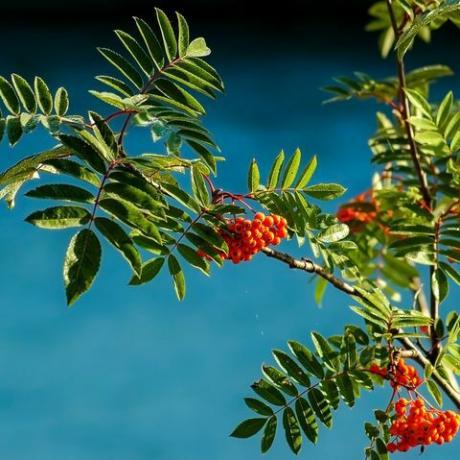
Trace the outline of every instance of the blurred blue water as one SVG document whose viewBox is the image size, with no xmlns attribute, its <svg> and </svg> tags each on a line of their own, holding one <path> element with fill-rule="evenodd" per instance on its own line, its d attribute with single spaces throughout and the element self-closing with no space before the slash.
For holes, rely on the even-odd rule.
<svg viewBox="0 0 460 460">
<path fill-rule="evenodd" d="M 349 299 L 329 288 L 322 310 L 314 305 L 309 279 L 261 256 L 252 263 L 215 270 L 211 280 L 188 270 L 188 296 L 182 304 L 176 302 L 167 276 L 160 276 L 155 283 L 141 288 L 127 288 L 129 273 L 123 261 L 109 249 L 104 255 L 103 269 L 92 290 L 71 311 L 65 308 L 61 277 L 63 253 L 72 232 L 43 232 L 20 221 L 40 204 L 21 198 L 13 214 L 1 208 L 0 243 L 2 276 L 0 280 L 0 369 L 0 457 L 10 460 L 148 460 L 260 459 L 257 440 L 239 441 L 227 437 L 235 424 L 250 414 L 242 402 L 252 380 L 259 376 L 259 363 L 270 360 L 270 348 L 283 346 L 287 339 L 307 340 L 307 332 L 313 328 L 325 334 L 337 333 L 352 316 L 348 309 Z M 315 180 L 339 181 L 350 188 L 349 197 L 369 186 L 371 170 L 366 140 L 374 128 L 372 103 L 320 106 L 324 96 L 318 89 L 333 76 L 359 69 L 381 75 L 392 74 L 393 66 L 367 54 L 374 49 L 364 43 L 336 52 L 315 50 L 315 43 L 278 43 L 279 52 L 231 52 L 230 45 L 215 35 L 215 62 L 226 82 L 227 93 L 209 106 L 208 123 L 228 160 L 220 169 L 219 181 L 225 188 L 244 191 L 247 166 L 255 155 L 265 173 L 280 147 L 290 151 L 299 145 L 307 156 L 319 154 L 319 169 Z M 61 83 L 70 89 L 73 111 L 87 110 L 94 102 L 85 91 L 95 86 L 91 78 L 105 68 L 91 48 L 105 42 L 98 36 L 81 36 L 81 30 L 50 31 L 38 30 L 8 31 L 13 46 L 1 52 L 0 75 L 16 71 L 25 75 L 42 74 L 55 89 Z M 342 409 L 336 414 L 334 431 L 321 430 L 319 446 L 305 445 L 302 455 L 325 459 L 360 459 L 366 442 L 361 423 L 389 397 L 387 389 L 359 401 L 355 410 Z M 50 145 L 41 133 L 27 138 L 14 152 L 1 145 L 0 168 Z M 458 442 L 440 449 L 429 449 L 424 458 L 457 459 L 460 451 Z M 134 152 L 155 152 L 160 148 L 132 131 L 128 139 Z M 290 458 L 284 441 L 279 440 L 266 459 Z M 47 57 L 51 48 L 57 51 L 52 61 Z M 416 458 L 416 452 L 404 458 Z"/>
</svg>

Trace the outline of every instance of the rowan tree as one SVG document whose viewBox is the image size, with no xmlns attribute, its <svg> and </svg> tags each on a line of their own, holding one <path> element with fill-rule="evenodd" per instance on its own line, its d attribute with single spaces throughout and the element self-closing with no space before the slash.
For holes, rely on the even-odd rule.
<svg viewBox="0 0 460 460">
<path fill-rule="evenodd" d="M 313 182 L 318 159 L 313 155 L 304 165 L 301 150 L 276 156 L 268 176 L 262 178 L 256 159 L 249 166 L 247 191 L 222 190 L 215 177 L 220 157 L 219 148 L 202 122 L 202 96 L 213 98 L 225 88 L 218 73 L 205 59 L 211 53 L 203 37 L 192 38 L 183 15 L 169 16 L 157 8 L 148 22 L 135 17 L 133 32 L 114 31 L 121 42 L 118 52 L 101 47 L 98 52 L 112 65 L 116 76 L 97 75 L 99 89 L 89 92 L 107 105 L 107 113 L 75 114 L 69 111 L 69 97 L 64 87 L 52 92 L 40 76 L 31 82 L 16 74 L 0 79 L 0 94 L 6 116 L 0 113 L 0 134 L 13 146 L 40 125 L 57 142 L 54 148 L 22 159 L 0 175 L 0 196 L 11 209 L 23 188 L 27 197 L 58 202 L 26 217 L 26 222 L 48 230 L 76 229 L 65 254 L 63 273 L 68 306 L 73 305 L 92 285 L 100 268 L 103 247 L 117 250 L 132 269 L 131 286 L 151 282 L 161 270 L 168 270 L 179 301 L 185 297 L 186 287 L 182 265 L 188 264 L 209 276 L 213 265 L 249 263 L 254 256 L 269 258 L 316 277 L 315 298 L 320 299 L 327 284 L 348 294 L 357 320 L 329 338 L 311 330 L 311 344 L 288 341 L 288 351 L 273 350 L 274 365 L 262 365 L 262 377 L 250 386 L 255 394 L 244 401 L 255 415 L 238 425 L 231 436 L 245 438 L 261 433 L 261 451 L 270 450 L 280 423 L 291 451 L 299 453 L 303 440 L 317 443 L 320 423 L 331 428 L 334 411 L 342 404 L 352 407 L 363 391 L 372 393 L 381 384 L 389 389 L 388 407 L 376 410 L 364 428 L 370 442 L 364 453 L 373 460 L 387 458 L 389 453 L 451 442 L 459 429 L 460 317 L 456 310 L 448 311 L 450 283 L 460 284 L 460 104 L 450 91 L 439 102 L 430 99 L 430 87 L 437 79 L 453 74 L 447 65 L 432 65 L 407 71 L 404 56 L 420 40 L 429 41 L 432 32 L 448 21 L 460 25 L 460 0 L 385 0 L 371 6 L 368 30 L 378 32 L 381 57 L 393 56 L 396 62 L 397 77 L 378 79 L 363 73 L 337 78 L 334 86 L 325 87 L 335 101 L 371 98 L 380 103 L 376 134 L 368 141 L 376 171 L 367 190 L 350 201 L 338 204 L 336 214 L 322 211 L 321 201 L 339 199 L 346 190 L 341 184 Z M 134 138 L 141 128 L 151 131 L 154 153 L 141 154 L 125 146 L 128 133 Z M 300 245 L 301 259 L 288 254 L 290 245 Z"/>
</svg>

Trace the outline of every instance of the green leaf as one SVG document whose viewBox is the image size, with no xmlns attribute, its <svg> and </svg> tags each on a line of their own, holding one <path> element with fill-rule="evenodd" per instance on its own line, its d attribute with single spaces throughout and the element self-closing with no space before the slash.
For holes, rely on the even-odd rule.
<svg viewBox="0 0 460 460">
<path fill-rule="evenodd" d="M 271 383 L 284 392 L 290 396 L 296 397 L 298 395 L 298 391 L 295 385 L 291 381 L 283 372 L 272 366 L 264 365 L 263 364 L 262 369 L 264 375 L 268 380 Z"/>
<path fill-rule="evenodd" d="M 423 115 L 430 119 L 431 117 L 431 109 L 430 105 L 423 95 L 418 91 L 414 89 L 407 89 L 406 87 L 405 92 L 412 106 L 419 110 Z"/>
<path fill-rule="evenodd" d="M 275 438 L 277 429 L 277 419 L 275 415 L 269 418 L 262 437 L 261 444 L 261 452 L 266 453 L 271 447 Z"/>
<path fill-rule="evenodd" d="M 9 112 L 13 114 L 18 115 L 20 111 L 20 105 L 19 100 L 11 84 L 5 78 L 0 76 L 0 96 L 2 100 Z"/>
<path fill-rule="evenodd" d="M 216 158 L 209 149 L 197 142 L 195 142 L 189 139 L 186 139 L 186 143 L 200 156 L 213 173 L 216 173 Z"/>
<path fill-rule="evenodd" d="M 427 9 L 424 13 L 417 15 L 410 25 L 401 35 L 395 46 L 399 57 L 401 59 L 412 45 L 415 38 L 423 28 L 429 26 L 437 21 L 441 20 L 450 13 L 457 12 L 460 8 L 460 3 L 456 0 L 447 0 L 440 2 L 434 9 Z"/>
<path fill-rule="evenodd" d="M 451 266 L 449 264 L 441 262 L 440 265 L 442 268 L 447 274 L 456 284 L 460 285 L 460 273 Z"/>
<path fill-rule="evenodd" d="M 50 184 L 41 186 L 27 192 L 25 195 L 29 197 L 45 199 L 51 199 L 67 201 L 71 201 L 85 203 L 90 203 L 94 202 L 94 198 L 93 194 L 77 186 L 65 184 Z"/>
<path fill-rule="evenodd" d="M 195 198 L 204 206 L 208 206 L 210 202 L 210 198 L 206 184 L 204 179 L 203 174 L 197 167 L 191 168 L 191 173 L 192 191 Z"/>
<path fill-rule="evenodd" d="M 278 155 L 275 160 L 270 171 L 267 183 L 267 189 L 272 190 L 276 188 L 277 186 L 280 175 L 281 169 L 283 165 L 285 157 L 284 151 L 282 150 Z"/>
<path fill-rule="evenodd" d="M 452 110 L 454 96 L 453 98 L 453 92 L 449 91 L 439 105 L 436 117 L 436 125 L 439 126 L 443 125 L 446 121 L 451 110 Z"/>
<path fill-rule="evenodd" d="M 50 115 L 53 109 L 53 98 L 51 93 L 47 85 L 42 78 L 36 77 L 34 81 L 35 97 L 36 95 L 37 102 L 40 109 L 45 115 Z"/>
<path fill-rule="evenodd" d="M 258 414 L 266 416 L 272 416 L 273 414 L 273 410 L 267 405 L 261 401 L 257 399 L 251 398 L 245 398 L 244 400 L 247 406 Z"/>
<path fill-rule="evenodd" d="M 303 370 L 299 367 L 297 363 L 285 353 L 279 350 L 274 350 L 273 354 L 279 366 L 291 377 L 300 384 L 307 387 L 310 386 L 310 380 Z"/>
<path fill-rule="evenodd" d="M 101 157 L 98 151 L 92 146 L 88 143 L 82 139 L 78 137 L 69 135 L 60 135 L 59 138 L 63 145 L 67 147 L 80 158 L 93 168 L 98 172 L 105 175 L 106 169 L 104 161 Z"/>
<path fill-rule="evenodd" d="M 50 160 L 65 157 L 70 155 L 69 149 L 65 147 L 58 147 L 53 149 L 42 152 L 38 154 L 27 157 L 17 163 L 13 166 L 2 173 L 0 173 L 0 185 L 7 185 L 11 183 L 17 182 L 29 177 L 32 173 L 36 172 L 40 165 Z"/>
<path fill-rule="evenodd" d="M 252 384 L 251 387 L 256 394 L 270 403 L 279 406 L 283 406 L 286 404 L 286 400 L 281 392 L 273 386 L 261 378 L 260 380 Z"/>
<path fill-rule="evenodd" d="M 442 407 L 443 403 L 443 399 L 442 394 L 438 386 L 433 380 L 429 379 L 426 380 L 427 388 L 428 390 L 431 395 L 439 406 Z"/>
<path fill-rule="evenodd" d="M 294 181 L 298 171 L 300 165 L 301 157 L 301 153 L 300 149 L 296 149 L 294 153 L 289 160 L 283 177 L 281 185 L 281 189 L 285 189 L 290 187 Z"/>
<path fill-rule="evenodd" d="M 71 160 L 58 158 L 52 158 L 43 162 L 50 166 L 60 173 L 65 174 L 86 182 L 99 188 L 100 182 L 98 175 L 93 172 L 89 169 Z M 64 155 L 69 155 L 68 150 L 63 148 Z"/>
<path fill-rule="evenodd" d="M 42 211 L 37 211 L 29 215 L 25 220 L 30 223 L 40 228 L 49 229 L 62 229 L 82 226 L 88 223 L 91 218 L 91 214 L 84 208 L 73 206 L 60 206 L 48 208 Z"/>
<path fill-rule="evenodd" d="M 156 85 L 155 92 L 150 95 L 150 99 L 154 102 L 166 103 L 181 110 L 186 112 L 193 117 L 197 117 L 204 114 L 205 110 L 202 104 L 187 91 L 182 88 L 178 85 L 166 80 L 157 80 Z"/>
<path fill-rule="evenodd" d="M 311 351 L 306 347 L 300 343 L 295 341 L 289 341 L 288 345 L 292 353 L 296 356 L 300 363 L 304 366 L 306 370 L 314 375 L 320 379 L 324 379 L 324 372 L 323 367 Z"/>
<path fill-rule="evenodd" d="M 118 69 L 120 73 L 126 77 L 137 89 L 141 89 L 143 86 L 143 80 L 141 76 L 129 61 L 119 54 L 109 49 L 105 48 L 98 48 L 98 50 L 103 57 L 117 69 Z"/>
<path fill-rule="evenodd" d="M 159 273 L 161 269 L 164 264 L 165 258 L 156 258 L 158 259 L 153 259 L 143 264 L 141 268 L 141 273 L 140 277 L 135 275 L 130 281 L 129 285 L 139 285 L 147 283 L 154 279 Z"/>
<path fill-rule="evenodd" d="M 343 195 L 347 191 L 344 187 L 338 184 L 331 183 L 329 184 L 321 184 L 305 187 L 304 192 L 308 195 L 314 198 L 322 200 L 332 200 L 337 198 Z"/>
<path fill-rule="evenodd" d="M 17 74 L 12 74 L 11 78 L 12 78 L 13 85 L 20 100 L 25 109 L 30 113 L 36 113 L 37 105 L 34 92 L 33 91 L 29 84 L 24 78 Z"/>
<path fill-rule="evenodd" d="M 321 277 L 317 277 L 314 293 L 314 298 L 315 302 L 318 306 L 322 306 L 322 301 L 328 285 L 328 281 L 325 279 Z"/>
<path fill-rule="evenodd" d="M 321 380 L 320 386 L 322 391 L 325 395 L 328 402 L 332 408 L 336 410 L 339 406 L 340 400 L 340 396 L 339 391 L 337 385 L 334 380 L 330 379 L 331 380 Z"/>
<path fill-rule="evenodd" d="M 118 153 L 119 147 L 117 141 L 113 132 L 103 118 L 94 112 L 90 111 L 89 116 L 95 136 L 100 145 L 101 145 L 104 157 L 108 161 L 114 160 L 118 157 Z"/>
<path fill-rule="evenodd" d="M 353 407 L 355 403 L 355 398 L 354 394 L 353 385 L 349 375 L 346 373 L 342 373 L 336 377 L 337 385 L 342 396 L 344 400 L 349 407 Z"/>
<path fill-rule="evenodd" d="M 123 96 L 128 98 L 134 96 L 133 91 L 126 83 L 119 79 L 111 76 L 100 75 L 94 78 L 109 87 L 117 91 Z"/>
<path fill-rule="evenodd" d="M 308 398 L 311 406 L 317 416 L 326 427 L 332 427 L 332 414 L 328 403 L 323 393 L 317 388 L 312 388 L 308 393 Z"/>
<path fill-rule="evenodd" d="M 250 166 L 248 176 L 248 188 L 250 192 L 254 192 L 258 189 L 260 182 L 260 172 L 257 163 L 255 159 L 253 159 Z"/>
<path fill-rule="evenodd" d="M 201 208 L 198 202 L 192 197 L 187 193 L 176 186 L 171 184 L 164 183 L 160 186 L 166 191 L 166 193 L 187 208 L 191 210 L 196 212 L 200 212 Z"/>
<path fill-rule="evenodd" d="M 54 103 L 56 114 L 61 117 L 65 116 L 69 108 L 69 100 L 68 93 L 66 89 L 62 87 L 60 87 L 55 94 Z"/>
<path fill-rule="evenodd" d="M 256 434 L 264 427 L 267 420 L 266 418 L 253 418 L 244 421 L 236 427 L 234 431 L 230 435 L 231 437 L 240 438 L 248 438 L 253 436 Z"/>
<path fill-rule="evenodd" d="M 173 254 L 168 257 L 168 268 L 171 275 L 173 279 L 173 282 L 176 294 L 179 300 L 183 300 L 185 296 L 186 291 L 185 280 L 183 272 L 181 267 L 177 259 Z"/>
<path fill-rule="evenodd" d="M 448 280 L 445 272 L 439 267 L 433 272 L 432 283 L 432 289 L 433 293 L 440 304 L 447 296 L 448 294 Z"/>
<path fill-rule="evenodd" d="M 201 37 L 194 39 L 189 45 L 187 49 L 186 56 L 189 57 L 193 57 L 197 58 L 201 57 L 205 57 L 211 54 L 211 51 L 207 46 L 205 39 Z"/>
<path fill-rule="evenodd" d="M 333 243 L 342 240 L 348 236 L 349 232 L 349 227 L 345 224 L 339 223 L 331 226 L 317 235 L 318 240 L 324 243 Z"/>
<path fill-rule="evenodd" d="M 156 13 L 158 22 L 163 40 L 164 48 L 167 57 L 170 62 L 176 57 L 177 53 L 177 43 L 173 27 L 166 14 L 159 8 L 155 8 Z"/>
<path fill-rule="evenodd" d="M 155 199 L 148 193 L 134 186 L 119 182 L 112 182 L 104 186 L 104 196 L 109 195 L 112 197 L 117 197 L 141 210 L 145 211 L 153 216 L 161 216 L 163 204 Z"/>
<path fill-rule="evenodd" d="M 189 44 L 189 28 L 186 20 L 182 14 L 176 12 L 177 19 L 178 23 L 178 47 L 179 57 L 183 57 L 186 55 Z"/>
<path fill-rule="evenodd" d="M 302 429 L 306 436 L 312 443 L 316 444 L 318 437 L 319 427 L 314 413 L 310 405 L 304 398 L 301 397 L 296 400 L 295 405 L 295 409 L 297 416 L 299 422 Z"/>
<path fill-rule="evenodd" d="M 135 17 L 134 19 L 150 55 L 156 66 L 159 70 L 163 65 L 164 58 L 163 57 L 163 51 L 161 46 L 156 36 L 153 32 L 150 26 L 143 20 L 139 18 Z"/>
<path fill-rule="evenodd" d="M 129 226 L 142 232 L 144 235 L 152 238 L 159 243 L 162 244 L 162 238 L 157 226 L 145 217 L 141 210 L 140 210 L 130 203 L 110 198 L 104 198 L 99 203 L 100 207 Z"/>
<path fill-rule="evenodd" d="M 134 245 L 131 239 L 121 226 L 112 220 L 98 216 L 94 221 L 97 228 L 112 245 L 117 249 L 130 265 L 134 273 L 139 276 L 141 275 L 142 265 L 142 260 L 139 252 Z"/>
<path fill-rule="evenodd" d="M 136 39 L 129 34 L 121 30 L 115 30 L 115 33 L 122 43 L 126 49 L 134 59 L 147 76 L 151 76 L 154 67 L 154 63 L 150 56 L 144 50 L 139 44 Z"/>
<path fill-rule="evenodd" d="M 88 229 L 83 229 L 72 238 L 67 250 L 64 263 L 64 279 L 68 306 L 72 305 L 82 294 L 89 290 L 96 276 L 100 266 L 101 254 L 102 252 L 100 243 L 94 232 Z"/>
<path fill-rule="evenodd" d="M 330 365 L 334 369 L 338 369 L 340 366 L 339 359 L 337 358 L 337 354 L 332 348 L 327 340 L 320 334 L 316 332 L 311 332 L 311 338 L 319 356 L 325 361 L 325 363 Z"/>
<path fill-rule="evenodd" d="M 9 142 L 11 146 L 15 146 L 21 138 L 24 132 L 22 127 L 20 118 L 16 117 L 8 116 L 6 120 L 6 129 Z"/>
<path fill-rule="evenodd" d="M 288 406 L 283 413 L 283 425 L 287 442 L 292 451 L 296 454 L 300 451 L 302 443 L 301 431 L 295 414 L 293 410 Z"/>
<path fill-rule="evenodd" d="M 209 276 L 210 267 L 206 260 L 202 257 L 198 255 L 197 251 L 184 244 L 180 244 L 176 247 L 181 255 L 189 264 L 203 272 L 205 275 Z"/>
<path fill-rule="evenodd" d="M 295 186 L 296 189 L 302 189 L 306 187 L 310 181 L 316 169 L 317 165 L 317 158 L 315 154 L 307 166 L 305 168 L 296 185 Z"/>
</svg>

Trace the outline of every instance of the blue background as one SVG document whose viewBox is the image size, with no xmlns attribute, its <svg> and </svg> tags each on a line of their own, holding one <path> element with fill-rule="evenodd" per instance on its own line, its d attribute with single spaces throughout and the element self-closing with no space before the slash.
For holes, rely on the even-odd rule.
<svg viewBox="0 0 460 460">
<path fill-rule="evenodd" d="M 73 232 L 46 232 L 20 222 L 29 212 L 43 205 L 21 197 L 14 212 L 0 208 L 0 370 L 0 457 L 10 460 L 199 460 L 261 459 L 257 439 L 238 441 L 227 436 L 238 422 L 252 415 L 241 400 L 250 394 L 249 384 L 259 376 L 260 362 L 271 361 L 270 350 L 293 338 L 305 341 L 310 330 L 317 330 L 326 335 L 340 332 L 345 322 L 354 320 L 348 308 L 349 299 L 329 288 L 322 309 L 314 305 L 312 280 L 260 255 L 252 263 L 215 269 L 211 280 L 187 270 L 188 294 L 184 303 L 177 303 L 167 276 L 160 275 L 153 284 L 138 288 L 126 287 L 130 272 L 124 262 L 109 248 L 105 251 L 102 269 L 93 289 L 70 310 L 66 308 L 61 278 L 63 253 Z M 372 35 L 344 36 L 335 44 L 326 30 L 318 39 L 299 31 L 276 36 L 247 28 L 236 39 L 230 30 L 210 29 L 207 36 L 214 53 L 212 59 L 226 82 L 226 94 L 210 104 L 206 121 L 228 160 L 221 165 L 218 180 L 225 189 L 245 190 L 247 165 L 254 155 L 265 173 L 281 147 L 290 152 L 299 145 L 307 158 L 318 153 L 319 166 L 315 181 L 340 182 L 350 188 L 345 200 L 369 187 L 372 169 L 366 140 L 374 129 L 374 103 L 350 103 L 321 106 L 325 95 L 318 90 L 333 76 L 363 70 L 381 77 L 394 73 L 393 61 L 379 61 Z M 10 45 L 1 47 L 0 75 L 17 72 L 26 76 L 42 75 L 54 89 L 63 84 L 70 90 L 72 112 L 82 112 L 96 104 L 86 91 L 97 86 L 92 77 L 109 69 L 93 48 L 112 43 L 110 27 L 104 24 L 96 29 L 77 26 L 2 27 Z M 305 442 L 301 455 L 325 460 L 361 458 L 366 441 L 361 422 L 371 418 L 371 409 L 384 406 L 390 394 L 387 388 L 360 399 L 353 411 L 342 407 L 335 416 L 333 431 L 321 429 L 318 447 Z M 52 145 L 42 132 L 25 138 L 14 151 L 1 144 L 0 168 Z M 410 65 L 440 61 L 458 68 L 458 53 L 452 54 L 440 35 L 430 50 L 421 46 Z M 128 138 L 132 153 L 157 152 L 162 148 L 132 129 Z M 457 439 L 451 446 L 429 449 L 424 458 L 458 459 L 460 445 Z M 267 459 L 290 458 L 281 431 Z M 438 86 L 438 95 L 447 88 L 445 84 Z M 455 86 L 458 80 L 450 79 L 447 86 Z M 404 457 L 417 458 L 417 451 Z"/>
</svg>

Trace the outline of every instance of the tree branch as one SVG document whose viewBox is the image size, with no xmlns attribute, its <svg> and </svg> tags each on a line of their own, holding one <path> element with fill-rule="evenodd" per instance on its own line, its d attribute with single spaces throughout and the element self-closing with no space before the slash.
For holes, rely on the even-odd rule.
<svg viewBox="0 0 460 460">
<path fill-rule="evenodd" d="M 460 393 L 450 385 L 448 381 L 442 377 L 436 369 L 433 369 L 432 378 L 443 390 L 454 404 L 460 411 Z M 424 368 L 429 364 L 431 364 L 429 359 L 425 357 L 415 345 L 407 338 L 401 338 L 400 341 L 406 350 L 411 350 L 413 354 L 413 359 L 416 361 Z"/>
<path fill-rule="evenodd" d="M 267 247 L 261 250 L 267 256 L 276 259 L 288 265 L 290 268 L 316 274 L 325 279 L 336 288 L 350 295 L 362 298 L 364 298 L 362 294 L 354 287 L 341 279 L 336 277 L 331 273 L 327 271 L 322 267 L 307 259 L 297 259 L 288 254 Z"/>
</svg>

